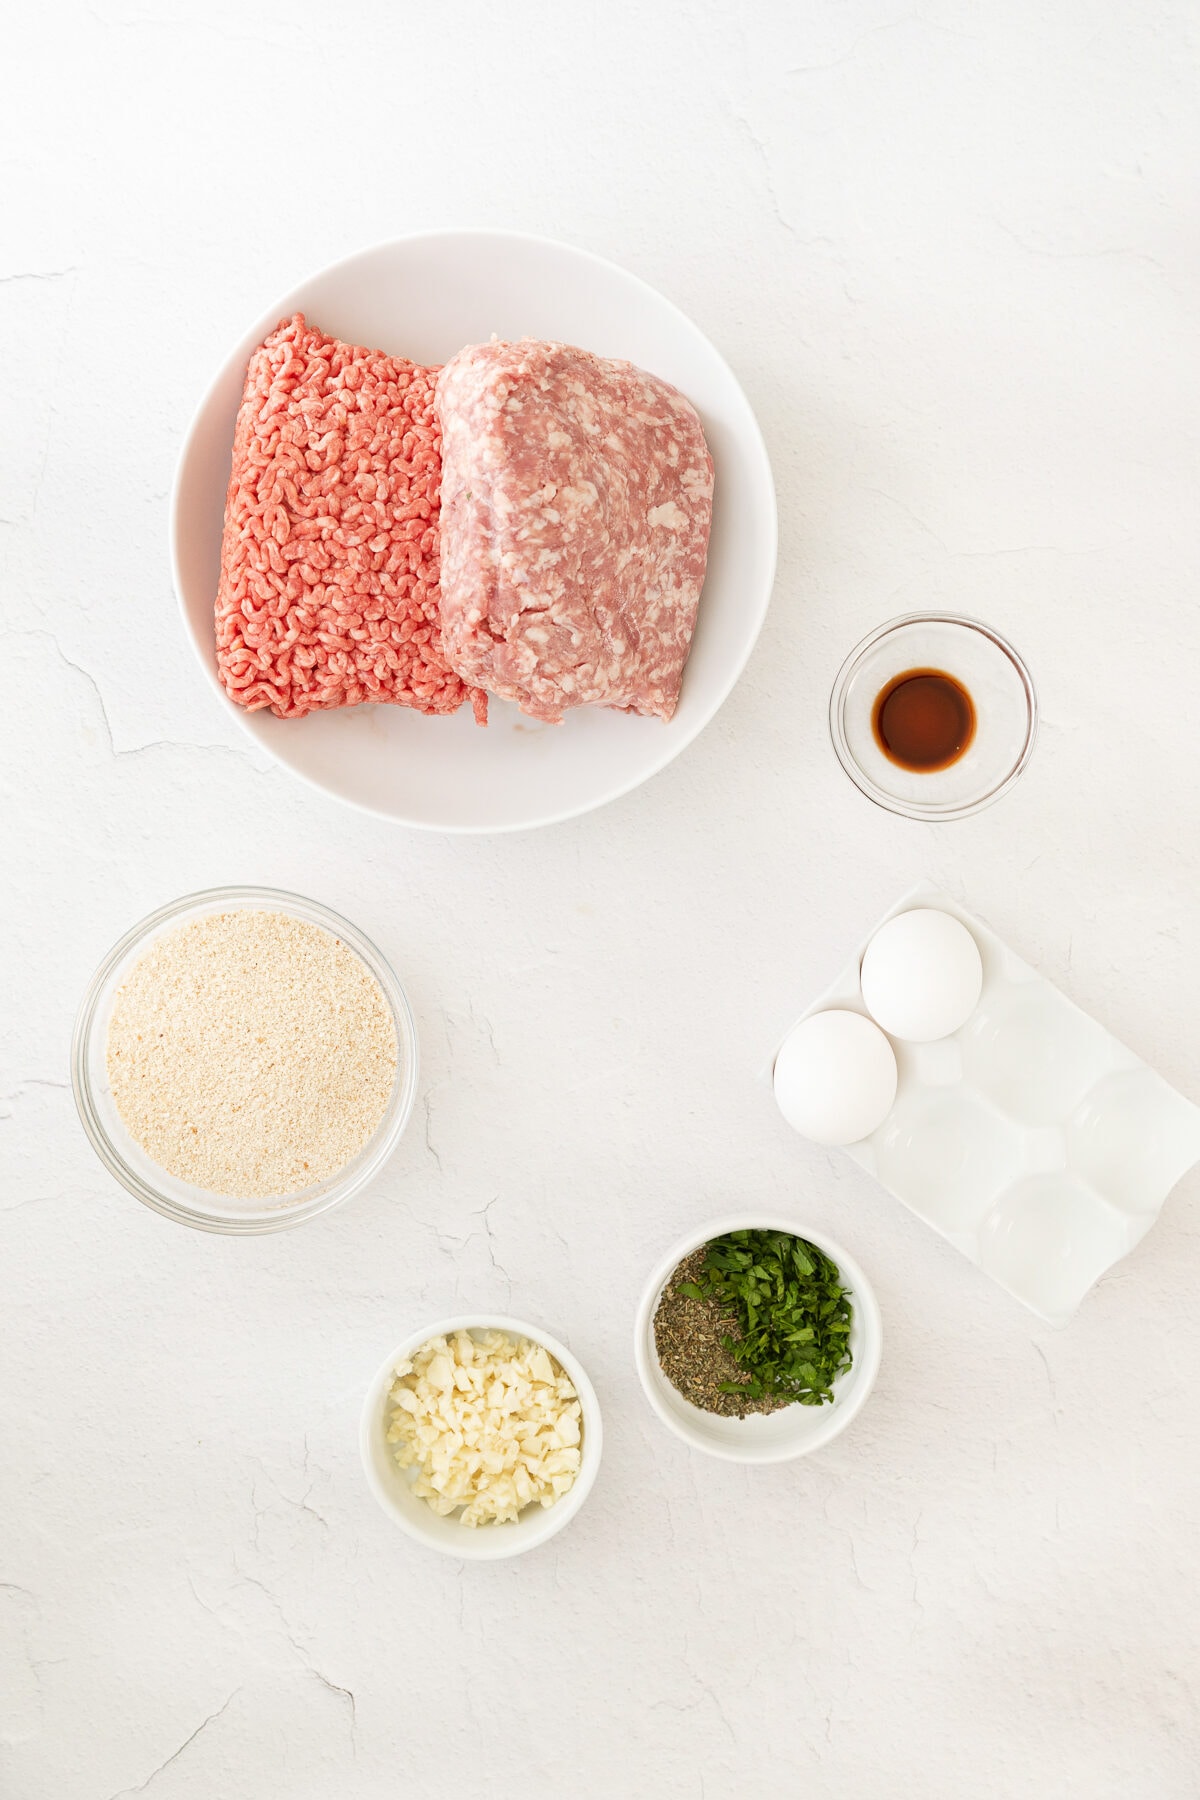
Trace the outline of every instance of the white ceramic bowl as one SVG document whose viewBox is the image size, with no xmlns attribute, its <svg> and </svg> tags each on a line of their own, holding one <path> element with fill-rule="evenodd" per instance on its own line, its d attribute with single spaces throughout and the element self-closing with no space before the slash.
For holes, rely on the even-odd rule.
<svg viewBox="0 0 1200 1800">
<path fill-rule="evenodd" d="M 554 823 L 625 794 L 667 765 L 707 724 L 732 689 L 757 639 L 768 606 L 776 559 L 776 501 L 765 446 L 746 397 L 721 355 L 681 311 L 639 278 L 592 254 L 561 243 L 510 232 L 458 230 L 407 237 L 366 250 L 310 277 L 261 312 L 224 364 L 199 409 L 183 445 L 171 505 L 171 552 L 184 621 L 207 678 L 241 724 L 272 756 L 310 784 L 358 807 L 404 823 L 449 832 L 495 832 Z M 594 708 L 578 708 L 560 727 L 538 724 L 507 703 L 493 701 L 487 730 L 477 728 L 468 708 L 443 719 L 388 705 L 335 710 L 292 721 L 244 711 L 227 700 L 216 673 L 213 614 L 234 425 L 249 355 L 276 323 L 300 309 L 318 327 L 348 340 L 427 363 L 441 363 L 467 343 L 528 335 L 576 343 L 601 355 L 628 359 L 675 384 L 698 408 L 716 466 L 716 484 L 708 572 L 679 706 L 670 724 Z"/>
<path fill-rule="evenodd" d="M 844 1249 L 824 1233 L 811 1230 L 795 1220 L 769 1214 L 753 1213 L 711 1220 L 676 1243 L 655 1268 L 645 1288 L 635 1324 L 634 1351 L 637 1370 L 650 1405 L 669 1429 L 692 1447 L 724 1460 L 762 1464 L 787 1461 L 823 1447 L 844 1431 L 864 1405 L 876 1380 L 882 1348 L 882 1324 L 876 1297 L 860 1266 Z M 654 1317 L 667 1282 L 678 1264 L 701 1245 L 730 1232 L 745 1229 L 779 1230 L 801 1237 L 823 1251 L 837 1265 L 852 1298 L 853 1315 L 849 1342 L 853 1359 L 851 1368 L 835 1384 L 833 1401 L 823 1406 L 792 1405 L 772 1414 L 727 1418 L 705 1412 L 685 1399 L 664 1374 L 659 1363 L 654 1338 Z"/>
<path fill-rule="evenodd" d="M 602 1425 L 598 1399 L 585 1371 L 567 1348 L 544 1331 L 525 1322 L 501 1315 L 460 1315 L 432 1323 L 407 1337 L 382 1364 L 368 1390 L 361 1417 L 360 1449 L 368 1483 L 380 1506 L 404 1531 L 428 1547 L 462 1560 L 494 1560 L 518 1555 L 539 1546 L 562 1530 L 581 1508 L 596 1478 L 602 1451 Z M 388 1398 L 397 1367 L 431 1339 L 461 1330 L 476 1332 L 496 1330 L 541 1344 L 571 1379 L 581 1404 L 581 1465 L 573 1486 L 551 1507 L 527 1506 L 515 1522 L 468 1528 L 459 1524 L 457 1516 L 441 1517 L 411 1491 L 416 1471 L 401 1469 L 387 1440 Z"/>
</svg>

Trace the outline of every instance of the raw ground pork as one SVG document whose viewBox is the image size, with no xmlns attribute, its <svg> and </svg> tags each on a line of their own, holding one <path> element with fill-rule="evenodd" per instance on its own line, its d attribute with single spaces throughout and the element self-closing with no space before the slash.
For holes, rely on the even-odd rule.
<svg viewBox="0 0 1200 1800">
<path fill-rule="evenodd" d="M 232 700 L 252 711 L 268 707 L 281 718 L 298 717 L 312 710 L 369 702 L 391 702 L 429 713 L 452 713 L 469 697 L 480 722 L 486 721 L 486 695 L 465 685 L 443 657 L 438 594 L 440 442 L 432 401 L 438 371 L 341 342 L 309 326 L 299 314 L 273 331 L 250 359 L 234 442 L 216 607 L 217 660 L 221 679 Z"/>
<path fill-rule="evenodd" d="M 625 362 L 609 361 L 563 344 L 524 340 L 467 347 L 444 366 L 436 387 L 436 415 L 442 432 L 441 595 L 443 642 L 447 659 L 464 681 L 513 701 L 535 718 L 558 722 L 568 706 L 602 705 L 669 719 L 676 707 L 705 571 L 714 471 L 695 409 L 673 387 Z"/>
</svg>

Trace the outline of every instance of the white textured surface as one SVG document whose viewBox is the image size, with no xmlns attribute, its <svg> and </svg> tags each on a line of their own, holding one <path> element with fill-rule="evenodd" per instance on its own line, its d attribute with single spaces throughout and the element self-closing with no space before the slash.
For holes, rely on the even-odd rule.
<svg viewBox="0 0 1200 1800">
<path fill-rule="evenodd" d="M 1198 1181 L 1059 1335 L 1044 1329 L 851 1165 L 791 1137 L 754 1076 L 777 1034 L 894 895 L 921 876 L 946 886 L 1168 1078 L 1197 1097 L 1196 463 L 1195 12 L 1170 0 L 821 5 L 391 6 L 96 0 L 7 19 L 1 310 L 8 372 L 1 457 L 7 957 L 0 1241 L 0 1791 L 16 1800 L 213 1800 L 609 1796 L 750 1800 L 761 1794 L 1189 1800 L 1196 1792 L 1195 1573 Z M 507 224 L 568 237 L 626 263 L 680 301 L 731 358 L 760 414 L 778 476 L 784 541 L 775 607 L 749 672 L 713 727 L 662 777 L 606 812 L 533 837 L 456 842 L 380 829 L 264 768 L 203 683 L 177 623 L 166 570 L 164 500 L 188 412 L 229 344 L 270 295 L 358 243 L 443 221 Z M 76 998 L 102 951 L 136 916 L 185 889 L 237 879 L 298 887 L 350 913 L 391 954 L 417 1009 L 427 1064 L 418 1124 L 374 1193 L 295 1234 L 245 1243 L 190 1235 L 143 1211 L 99 1174 L 63 1086 Z M 874 1279 L 886 1318 L 879 1387 L 851 1433 L 809 1464 L 760 1471 L 702 1461 L 658 1427 L 636 1387 L 629 1326 L 648 1266 L 695 1218 L 763 1198 L 843 1237 Z M 381 1355 L 420 1320 L 471 1304 L 540 1319 L 583 1359 L 607 1412 L 606 1460 L 585 1511 L 545 1552 L 482 1569 L 422 1555 L 375 1509 L 355 1460 L 358 1400 Z M 825 697 L 845 650 L 881 618 L 931 601 L 979 613 L 1013 637 L 1040 681 L 1044 735 L 1021 787 L 991 813 L 935 830 L 876 813 L 846 782 L 826 742 Z"/>
</svg>

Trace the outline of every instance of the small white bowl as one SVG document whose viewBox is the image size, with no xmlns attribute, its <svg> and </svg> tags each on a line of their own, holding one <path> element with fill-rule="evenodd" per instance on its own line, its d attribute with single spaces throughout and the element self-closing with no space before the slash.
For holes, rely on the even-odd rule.
<svg viewBox="0 0 1200 1800">
<path fill-rule="evenodd" d="M 635 1361 L 648 1401 L 663 1423 L 689 1446 L 724 1460 L 760 1464 L 788 1461 L 823 1447 L 845 1430 L 867 1401 L 878 1371 L 882 1346 L 882 1323 L 875 1294 L 857 1262 L 833 1240 L 790 1219 L 756 1213 L 711 1220 L 679 1241 L 659 1263 L 647 1283 L 637 1315 L 634 1336 Z M 823 1406 L 792 1405 L 773 1413 L 740 1419 L 707 1413 L 684 1398 L 661 1370 L 654 1338 L 654 1319 L 663 1291 L 677 1265 L 700 1246 L 731 1232 L 748 1229 L 779 1230 L 803 1238 L 824 1252 L 837 1266 L 852 1297 L 853 1315 L 849 1341 L 853 1359 L 851 1368 L 835 1384 L 833 1401 Z"/>
<path fill-rule="evenodd" d="M 602 1452 L 602 1425 L 598 1400 L 589 1378 L 568 1349 L 540 1328 L 507 1316 L 460 1315 L 432 1323 L 407 1337 L 382 1364 L 368 1390 L 361 1418 L 360 1450 L 369 1486 L 383 1510 L 408 1534 L 426 1546 L 462 1560 L 493 1560 L 519 1555 L 542 1544 L 562 1530 L 579 1511 L 595 1480 Z M 415 1469 L 401 1469 L 387 1440 L 388 1400 L 397 1365 L 408 1360 L 431 1339 L 461 1330 L 473 1333 L 495 1330 L 542 1345 L 569 1377 L 581 1403 L 581 1466 L 572 1487 L 548 1509 L 535 1504 L 525 1508 L 515 1522 L 462 1527 L 457 1515 L 439 1516 L 413 1492 Z"/>
</svg>

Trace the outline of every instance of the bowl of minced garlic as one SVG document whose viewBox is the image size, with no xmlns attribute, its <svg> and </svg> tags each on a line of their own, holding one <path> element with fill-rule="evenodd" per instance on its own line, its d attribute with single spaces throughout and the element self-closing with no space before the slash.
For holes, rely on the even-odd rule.
<svg viewBox="0 0 1200 1800">
<path fill-rule="evenodd" d="M 410 1117 L 417 1083 L 417 1040 L 406 996 L 381 954 L 355 926 L 316 902 L 276 890 L 239 887 L 186 896 L 143 920 L 113 948 L 92 980 L 75 1025 L 71 1075 L 80 1119 L 105 1167 L 138 1199 L 169 1217 L 204 1230 L 249 1234 L 283 1229 L 341 1204 L 373 1178 L 393 1151 Z"/>
<path fill-rule="evenodd" d="M 432 1325 L 406 1339 L 381 1366 L 365 1397 L 359 1443 L 368 1482 L 382 1509 L 410 1536 L 457 1559 L 488 1560 L 524 1553 L 551 1538 L 575 1516 L 593 1484 L 601 1454 L 602 1425 L 596 1395 L 582 1367 L 564 1346 L 537 1328 L 504 1316 L 460 1316 Z"/>
</svg>

